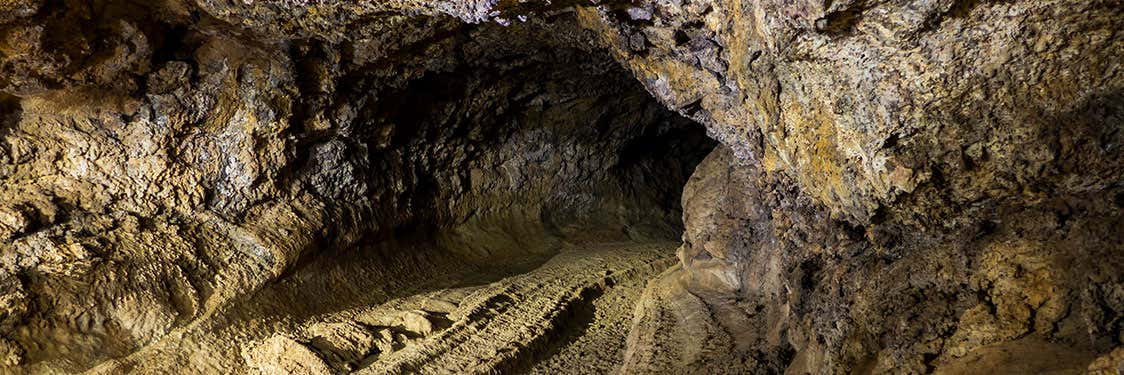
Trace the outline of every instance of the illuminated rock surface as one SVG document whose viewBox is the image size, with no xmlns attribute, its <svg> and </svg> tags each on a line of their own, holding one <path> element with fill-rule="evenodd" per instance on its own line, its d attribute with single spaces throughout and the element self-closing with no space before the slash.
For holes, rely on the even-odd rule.
<svg viewBox="0 0 1124 375">
<path fill-rule="evenodd" d="M 192 373 L 606 373 L 1007 373 L 1120 371 L 1124 331 L 1124 6 L 1119 1 L 861 0 L 520 1 L 0 0 L 0 373 Z"/>
</svg>

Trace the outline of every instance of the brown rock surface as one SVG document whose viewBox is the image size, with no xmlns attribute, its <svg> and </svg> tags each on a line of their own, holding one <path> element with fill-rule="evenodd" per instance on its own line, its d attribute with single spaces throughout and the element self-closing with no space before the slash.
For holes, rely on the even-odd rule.
<svg viewBox="0 0 1124 375">
<path fill-rule="evenodd" d="M 586 1 L 0 0 L 0 373 L 94 372 L 291 373 L 605 372 L 644 373 L 868 373 L 1114 371 L 1124 339 L 1124 90 L 1124 6 L 1118 0 L 694 0 Z M 668 262 L 680 237 L 677 266 Z"/>
<path fill-rule="evenodd" d="M 653 308 L 706 319 L 682 319 L 656 326 L 655 333 L 634 331 L 640 338 L 665 333 L 692 338 L 715 337 L 721 349 L 698 348 L 695 362 L 667 364 L 658 356 L 625 363 L 637 369 L 691 368 L 746 359 L 753 372 L 927 372 L 991 344 L 1032 337 L 1088 354 L 1110 351 L 1121 339 L 1122 286 L 1121 195 L 1121 87 L 1119 56 L 1124 53 L 1119 2 L 865 1 L 803 2 L 762 0 L 717 2 L 654 2 L 621 12 L 589 8 L 578 11 L 585 25 L 599 30 L 620 58 L 662 102 L 707 125 L 709 134 L 730 148 L 717 151 L 698 170 L 684 191 L 685 245 L 680 251 L 683 268 L 663 278 L 657 289 L 685 289 L 703 302 L 669 302 Z"/>
</svg>

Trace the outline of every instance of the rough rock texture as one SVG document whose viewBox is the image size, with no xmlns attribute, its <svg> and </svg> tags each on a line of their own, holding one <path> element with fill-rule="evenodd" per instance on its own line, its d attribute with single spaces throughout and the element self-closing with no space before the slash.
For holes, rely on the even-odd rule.
<svg viewBox="0 0 1124 375">
<path fill-rule="evenodd" d="M 1124 342 L 1124 74 L 1124 6 L 1116 0 L 841 0 L 441 1 L 0 0 L 0 367 L 17 372 L 309 371 L 314 372 L 444 370 L 472 362 L 478 372 L 509 370 L 739 373 L 864 373 L 1112 371 Z M 672 239 L 683 233 L 678 265 L 655 277 L 639 295 L 627 342 L 604 339 L 622 325 L 613 294 L 638 295 L 634 287 L 582 299 L 609 328 L 556 338 L 569 319 L 550 319 L 587 280 L 607 280 L 598 270 L 648 267 L 647 257 L 604 258 L 639 245 L 605 241 L 651 242 Z M 440 308 L 412 306 L 386 322 L 359 322 L 346 314 L 356 308 L 413 303 L 411 295 L 495 282 L 489 295 L 521 313 L 433 319 Z M 486 350 L 462 353 L 439 332 L 479 333 L 495 339 L 472 347 L 513 350 L 510 357 Z M 613 353 L 580 367 L 581 344 Z M 721 144 L 690 174 L 712 144 L 692 120 Z M 562 280 L 558 289 L 540 288 L 534 280 Z M 553 279 L 555 264 L 576 274 Z"/>
<path fill-rule="evenodd" d="M 1047 344 L 1026 346 L 1025 358 L 1071 350 L 1087 357 L 1112 350 L 1124 340 L 1122 209 L 1123 78 L 1118 57 L 1124 54 L 1123 7 L 1115 1 L 764 1 L 656 2 L 623 11 L 580 9 L 585 24 L 597 30 L 656 97 L 708 126 L 709 134 L 727 145 L 700 166 L 684 194 L 686 232 L 681 269 L 656 290 L 665 302 L 650 309 L 713 319 L 682 319 L 633 332 L 639 354 L 675 335 L 717 338 L 693 342 L 678 364 L 634 354 L 626 364 L 632 370 L 716 366 L 742 358 L 747 369 L 763 372 L 928 372 L 997 343 L 1026 338 L 1046 340 Z"/>
<path fill-rule="evenodd" d="M 691 369 L 702 364 L 737 363 L 754 372 L 818 372 L 827 369 L 855 369 L 878 372 L 929 372 L 968 356 L 987 356 L 988 345 L 1029 338 L 1043 342 L 1020 347 L 1017 362 L 1036 357 L 1057 358 L 1063 353 L 1078 360 L 1072 364 L 1082 369 L 1094 355 L 1120 345 L 1120 285 L 1121 208 L 1108 201 L 1077 203 L 1067 218 L 1048 208 L 1006 208 L 978 226 L 933 233 L 918 231 L 891 247 L 877 247 L 869 237 L 890 222 L 866 228 L 831 220 L 827 210 L 802 193 L 785 174 L 770 174 L 755 164 L 738 161 L 731 150 L 722 148 L 703 161 L 684 191 L 686 242 L 679 252 L 683 267 L 661 278 L 653 289 L 660 301 L 644 310 L 651 322 L 632 332 L 636 350 L 649 356 L 649 348 L 675 340 L 691 342 L 672 346 L 692 354 L 691 361 L 669 364 L 637 355 L 625 365 L 636 372 L 674 367 Z M 993 372 L 1009 367 L 1009 359 L 973 362 L 972 369 L 991 363 Z M 708 316 L 659 322 L 660 316 Z"/>
<path fill-rule="evenodd" d="M 441 251 L 473 259 L 553 252 L 562 239 L 672 239 L 679 233 L 677 196 L 692 167 L 712 146 L 699 127 L 659 106 L 605 54 L 588 48 L 592 34 L 578 29 L 572 20 L 508 28 L 497 25 L 471 26 L 446 17 L 413 17 L 388 40 L 333 44 L 322 40 L 258 38 L 185 4 L 110 2 L 47 2 L 3 25 L 4 119 L 0 149 L 0 270 L 4 363 L 32 371 L 82 371 L 107 359 L 126 356 L 178 330 L 219 316 L 232 302 L 276 280 L 330 249 L 394 238 L 402 242 L 394 252 Z"/>
</svg>

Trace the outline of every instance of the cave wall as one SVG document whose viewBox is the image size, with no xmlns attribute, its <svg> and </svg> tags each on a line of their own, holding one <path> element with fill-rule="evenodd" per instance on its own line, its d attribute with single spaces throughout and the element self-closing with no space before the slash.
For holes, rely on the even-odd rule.
<svg viewBox="0 0 1124 375">
<path fill-rule="evenodd" d="M 281 38 L 220 20 L 205 4 L 61 1 L 57 2 L 6 2 L 1 56 L 4 122 L 0 132 L 0 294 L 0 353 L 4 365 L 27 371 L 78 371 L 134 352 L 176 329 L 200 321 L 330 250 L 392 239 L 402 244 L 394 251 L 423 251 L 410 240 L 478 259 L 524 253 L 549 254 L 563 242 L 672 239 L 680 235 L 678 195 L 692 168 L 714 146 L 700 126 L 658 105 L 607 53 L 591 47 L 594 34 L 579 28 L 571 16 L 519 26 L 469 25 L 448 16 L 393 18 L 393 31 L 376 39 L 334 41 L 323 38 Z"/>
<path fill-rule="evenodd" d="M 1120 345 L 1120 206 L 1112 195 L 1078 199 L 1070 197 L 1036 207 L 1002 207 L 979 223 L 940 230 L 915 228 L 889 245 L 875 241 L 885 231 L 907 230 L 898 222 L 891 220 L 865 227 L 831 219 L 830 211 L 798 188 L 799 185 L 785 174 L 771 174 L 760 165 L 738 159 L 730 148 L 715 150 L 697 169 L 684 191 L 685 244 L 678 250 L 682 267 L 660 279 L 653 293 L 660 306 L 648 306 L 641 315 L 648 320 L 661 322 L 661 316 L 706 316 L 698 325 L 665 320 L 661 324 L 642 325 L 632 332 L 634 354 L 626 363 L 625 372 L 659 372 L 661 369 L 702 367 L 717 372 L 732 368 L 754 373 L 811 373 L 850 369 L 864 373 L 925 373 L 944 370 L 954 373 L 1002 371 L 1040 373 L 1046 371 L 1082 371 L 1096 354 L 1109 352 Z M 687 359 L 681 363 L 664 363 L 647 352 L 678 344 Z M 706 338 L 693 343 L 665 325 Z"/>
<path fill-rule="evenodd" d="M 0 1 L 0 198 L 0 291 L 0 350 L 7 362 L 75 369 L 132 351 L 297 267 L 321 249 L 414 234 L 467 254 L 550 249 L 552 242 L 521 243 L 517 238 L 577 239 L 586 236 L 643 239 L 676 234 L 674 198 L 708 143 L 689 124 L 651 101 L 700 123 L 721 144 L 696 171 L 683 192 L 682 264 L 655 281 L 638 312 L 624 369 L 635 372 L 701 369 L 767 372 L 926 372 L 954 368 L 969 359 L 1002 368 L 997 351 L 1019 351 L 1025 357 L 1065 358 L 1057 366 L 1082 369 L 1092 357 L 1124 344 L 1121 129 L 1124 10 L 1117 1 L 842 0 L 808 1 L 475 2 L 131 1 Z"/>
<path fill-rule="evenodd" d="M 683 369 L 737 363 L 752 372 L 931 372 L 975 362 L 975 371 L 1015 370 L 1018 360 L 1058 357 L 1058 363 L 1024 367 L 1024 372 L 1084 368 L 1092 356 L 1121 345 L 1121 148 L 1120 54 L 1124 51 L 1118 2 L 926 1 L 797 1 L 650 2 L 620 9 L 580 9 L 584 24 L 599 31 L 618 56 L 661 102 L 707 125 L 709 134 L 725 145 L 700 166 L 683 194 L 686 229 L 681 268 L 654 297 L 675 308 L 649 306 L 643 317 L 709 315 L 713 321 L 697 324 L 667 322 L 729 344 L 682 341 L 685 361 L 667 364 L 645 352 L 676 336 L 642 323 L 633 333 L 634 349 L 626 368 L 638 372 L 671 366 Z M 998 360 L 1007 349 L 1018 359 Z"/>
</svg>

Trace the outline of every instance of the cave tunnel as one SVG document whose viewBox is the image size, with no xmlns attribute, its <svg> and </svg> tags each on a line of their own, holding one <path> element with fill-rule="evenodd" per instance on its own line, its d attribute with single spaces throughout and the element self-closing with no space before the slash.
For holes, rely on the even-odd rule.
<svg viewBox="0 0 1124 375">
<path fill-rule="evenodd" d="M 842 1 L 728 0 L 622 1 L 0 0 L 0 373 L 375 374 L 641 374 L 1124 373 L 1124 74 L 1124 9 L 1111 1 L 1055 0 L 967 1 Z"/>
<path fill-rule="evenodd" d="M 130 19 L 122 25 L 89 25 L 91 39 L 124 38 L 140 56 L 109 56 L 147 65 L 118 91 L 58 89 L 66 83 L 43 83 L 50 92 L 65 92 L 66 99 L 36 102 L 40 88 L 31 87 L 5 100 L 7 154 L 12 165 L 47 165 L 104 197 L 88 198 L 47 182 L 40 185 L 44 197 L 30 197 L 5 212 L 17 220 L 8 233 L 18 254 L 61 250 L 64 265 L 77 259 L 83 266 L 61 271 L 27 271 L 12 282 L 23 306 L 11 312 L 5 342 L 11 361 L 29 371 L 85 371 L 109 360 L 157 349 L 169 333 L 182 331 L 213 357 L 191 365 L 192 371 L 265 370 L 311 355 L 301 369 L 411 371 L 420 354 L 403 351 L 439 334 L 468 335 L 451 314 L 475 314 L 467 306 L 498 316 L 460 321 L 485 322 L 500 336 L 522 334 L 514 328 L 544 330 L 512 355 L 495 358 L 489 369 L 547 371 L 578 354 L 579 342 L 560 348 L 561 337 L 598 337 L 608 356 L 620 357 L 631 306 L 643 288 L 642 280 L 671 264 L 683 230 L 680 195 L 695 167 L 716 145 L 702 126 L 661 105 L 568 14 L 512 26 L 467 24 L 444 17 L 406 19 L 421 35 L 401 34 L 405 42 L 382 49 L 303 38 L 277 46 L 244 45 L 242 40 L 208 34 L 229 31 L 224 25 L 140 24 L 144 6 L 107 4 L 91 17 Z M 182 173 L 169 190 L 191 181 L 201 194 L 166 203 L 157 188 L 164 173 Z M 612 294 L 610 327 L 584 335 L 600 295 Z M 74 169 L 104 162 L 102 152 L 119 157 L 124 169 L 76 173 Z M 83 106 L 130 113 L 111 120 L 64 109 Z M 117 173 L 137 175 L 150 186 L 131 186 L 115 180 Z M 56 4 L 42 11 L 72 16 L 83 11 Z M 506 304 L 553 303 L 553 307 L 492 306 Z M 44 53 L 77 53 L 64 44 Z M 529 319 L 507 328 L 499 319 Z M 507 342 L 484 339 L 481 350 Z M 58 154 L 29 155 L 36 146 Z M 130 275 L 122 282 L 94 275 Z M 93 148 L 89 154 L 75 152 L 80 144 Z M 170 149 L 152 150 L 151 139 Z"/>
</svg>

